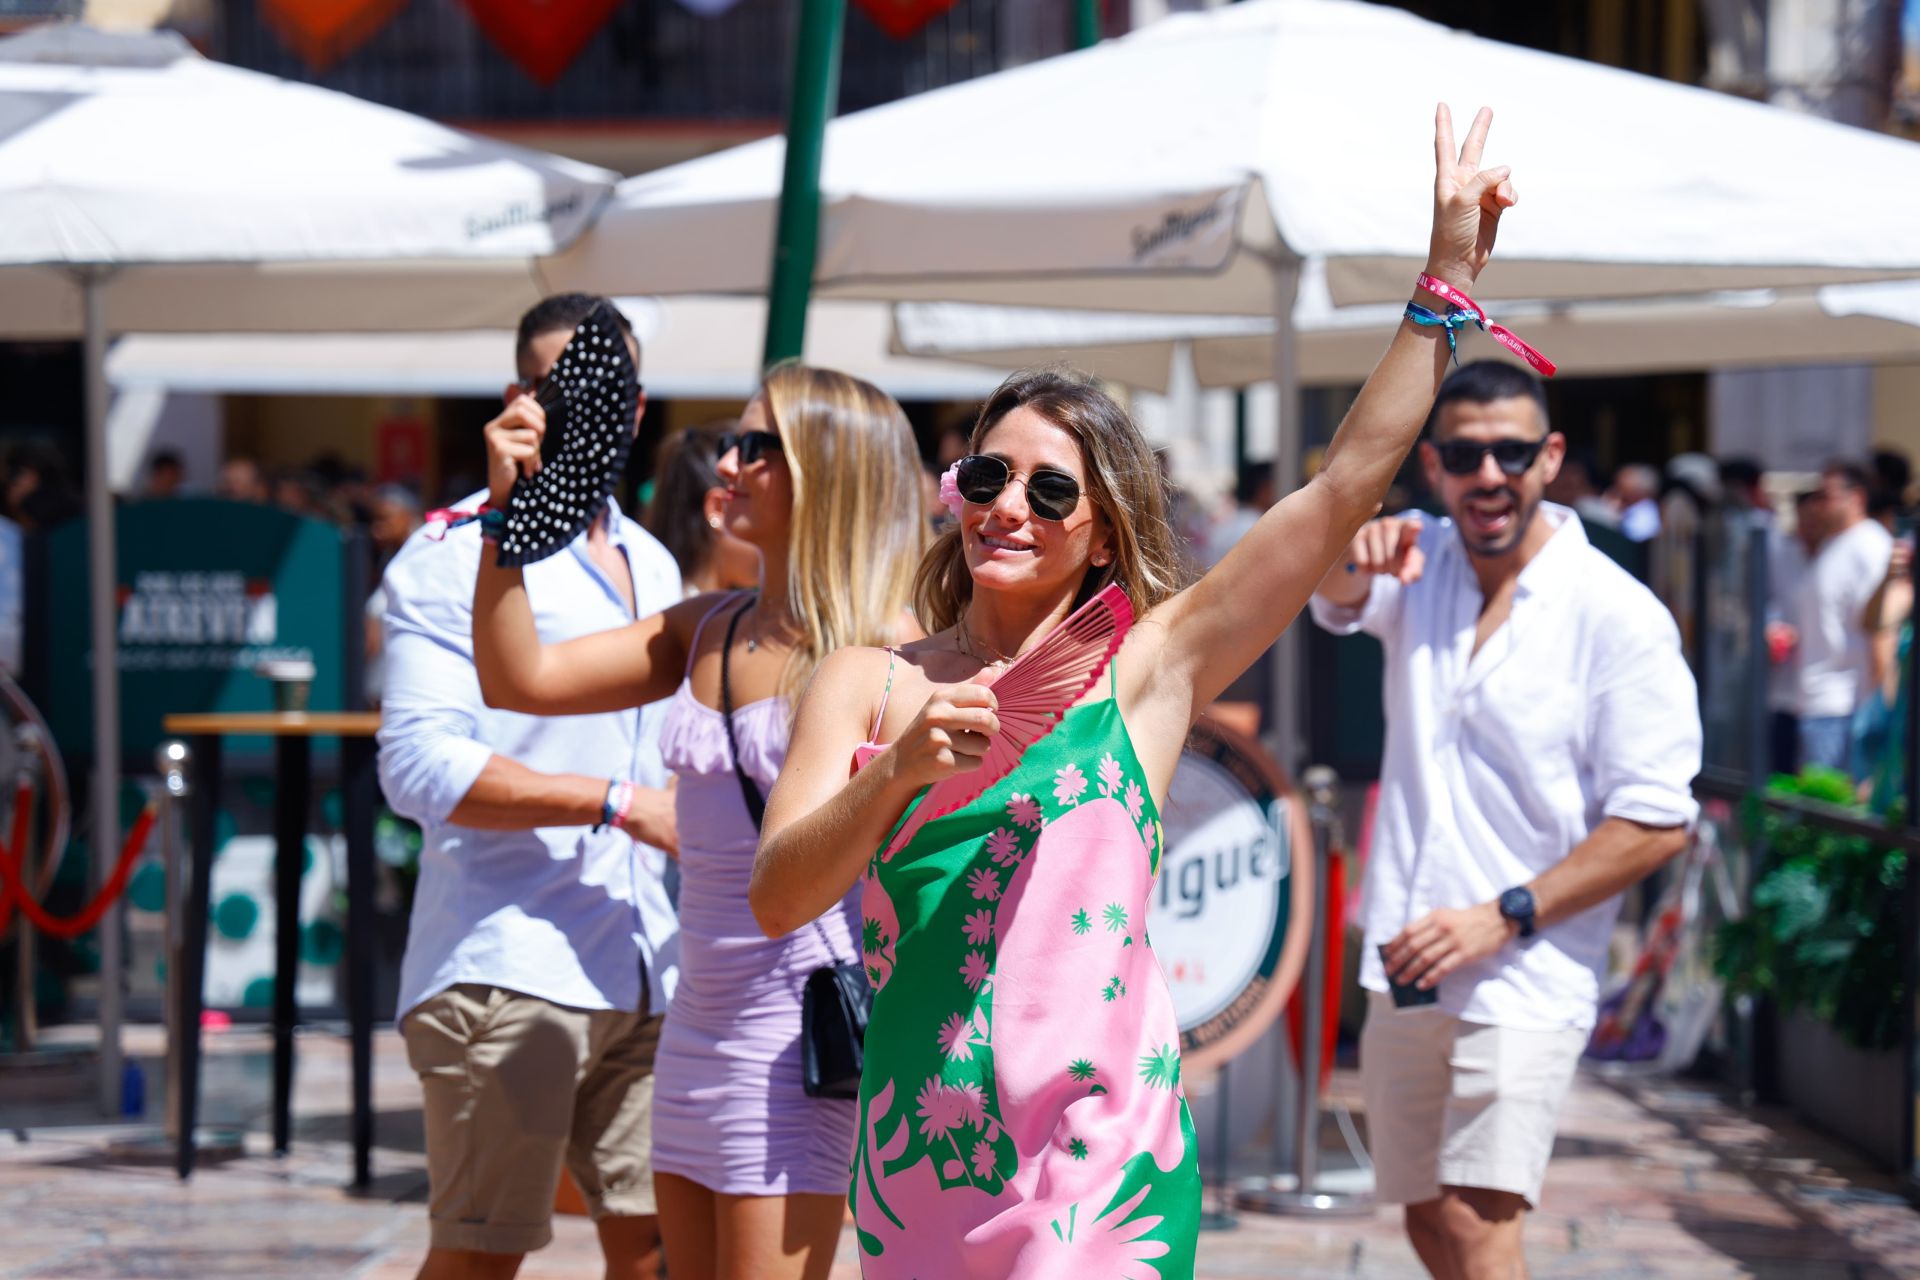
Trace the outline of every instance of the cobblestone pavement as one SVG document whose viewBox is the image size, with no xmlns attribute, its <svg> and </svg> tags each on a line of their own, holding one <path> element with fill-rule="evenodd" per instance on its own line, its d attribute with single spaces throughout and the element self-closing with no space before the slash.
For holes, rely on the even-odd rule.
<svg viewBox="0 0 1920 1280">
<path fill-rule="evenodd" d="M 243 1027 L 211 1038 L 205 1103 L 211 1123 L 246 1124 L 245 1155 L 206 1168 L 183 1187 L 163 1163 L 141 1163 L 114 1146 L 139 1134 L 128 1126 L 100 1126 L 75 1105 L 0 1106 L 0 1277 L 68 1278 L 339 1277 L 408 1280 L 427 1241 L 418 1094 L 396 1035 L 378 1036 L 376 1184 L 365 1197 L 347 1193 L 345 1042 L 316 1032 L 300 1038 L 296 1151 L 282 1160 L 268 1155 L 264 1133 L 267 1070 L 265 1034 Z M 1893 1181 L 1781 1112 L 1741 1110 L 1713 1089 L 1669 1082 L 1611 1082 L 1583 1075 L 1569 1100 L 1543 1205 L 1528 1227 L 1532 1271 L 1539 1277 L 1765 1277 L 1858 1280 L 1920 1275 L 1920 1216 L 1895 1194 Z M 1201 1277 L 1415 1277 L 1422 1274 L 1389 1211 L 1365 1219 L 1305 1222 L 1241 1213 L 1237 1228 L 1202 1237 Z M 601 1273 L 592 1229 L 582 1218 L 560 1218 L 552 1246 L 529 1257 L 524 1276 L 595 1278 Z M 850 1232 L 844 1238 L 834 1280 L 855 1280 L 857 1268 Z M 158 1034 L 138 1028 L 129 1040 L 135 1054 L 157 1054 Z M 1342 1072 L 1335 1095 L 1357 1104 L 1355 1082 Z"/>
</svg>

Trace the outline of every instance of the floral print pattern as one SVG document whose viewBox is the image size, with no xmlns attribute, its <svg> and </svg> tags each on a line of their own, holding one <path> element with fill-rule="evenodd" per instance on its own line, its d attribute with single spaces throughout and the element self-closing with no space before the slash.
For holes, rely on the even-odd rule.
<svg viewBox="0 0 1920 1280">
<path fill-rule="evenodd" d="M 863 1270 L 868 1280 L 1054 1276 L 1191 1278 L 1199 1212 L 1197 1149 L 1179 1080 L 1178 1031 L 1164 980 L 1140 932 L 1161 850 L 1158 819 L 1116 706 L 1109 700 L 1076 708 L 1003 779 L 970 805 L 926 824 L 895 858 L 869 863 L 864 942 L 888 980 L 876 988 L 851 1189 Z M 1020 998 L 996 1018 L 996 977 L 1018 974 Z M 1044 1205 L 1045 1213 L 1011 1212 L 1023 1204 Z"/>
</svg>

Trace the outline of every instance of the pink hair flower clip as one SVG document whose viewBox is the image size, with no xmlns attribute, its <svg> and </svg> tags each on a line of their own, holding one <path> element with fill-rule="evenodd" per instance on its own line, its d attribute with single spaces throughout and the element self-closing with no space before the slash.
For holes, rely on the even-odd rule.
<svg viewBox="0 0 1920 1280">
<path fill-rule="evenodd" d="M 965 502 L 957 487 L 957 475 L 960 463 L 956 462 L 942 473 L 939 482 L 939 498 L 948 509 L 954 518 L 959 519 Z"/>
</svg>

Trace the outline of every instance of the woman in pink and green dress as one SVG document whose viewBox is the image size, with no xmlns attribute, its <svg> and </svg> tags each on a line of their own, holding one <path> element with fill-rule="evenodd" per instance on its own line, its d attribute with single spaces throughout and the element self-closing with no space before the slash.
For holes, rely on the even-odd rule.
<svg viewBox="0 0 1920 1280">
<path fill-rule="evenodd" d="M 1184 586 L 1160 468 L 1126 412 L 1088 380 L 1056 372 L 1016 374 L 983 405 L 965 458 L 949 476 L 960 519 L 931 549 L 916 581 L 915 610 L 929 637 L 898 649 L 843 648 L 822 662 L 799 710 L 788 759 L 769 804 L 749 897 L 757 921 L 773 937 L 802 926 L 863 880 L 863 953 L 874 988 L 851 1184 L 863 1272 L 869 1277 L 1191 1277 L 1201 1201 L 1194 1132 L 1182 1092 L 1177 1019 L 1144 928 L 1150 888 L 1163 850 L 1158 811 L 1194 717 L 1274 642 L 1377 507 L 1421 428 L 1448 363 L 1449 345 L 1435 329 L 1404 322 L 1338 431 L 1315 478 L 1274 506 L 1212 571 Z M 928 785 L 978 764 L 996 727 L 992 677 L 1110 581 L 1123 587 L 1138 618 L 1107 671 L 1060 723 L 972 804 L 926 823 L 900 851 L 880 853 Z M 1488 258 L 1500 212 L 1515 200 L 1504 168 L 1479 168 L 1491 113 L 1481 112 L 1456 156 L 1445 106 L 1436 117 L 1437 176 L 1428 274 L 1465 293 Z M 1446 300 L 1419 291 L 1414 300 L 1443 312 Z"/>
</svg>

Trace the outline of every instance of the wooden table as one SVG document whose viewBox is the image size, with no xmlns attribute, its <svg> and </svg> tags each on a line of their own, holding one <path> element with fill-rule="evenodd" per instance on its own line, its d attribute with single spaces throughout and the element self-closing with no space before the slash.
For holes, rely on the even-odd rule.
<svg viewBox="0 0 1920 1280">
<path fill-rule="evenodd" d="M 372 1101 L 373 832 L 377 790 L 375 734 L 381 722 L 377 712 L 171 714 L 162 720 L 165 733 L 188 738 L 192 754 L 188 889 L 183 924 L 183 962 L 174 1027 L 182 1037 L 176 1171 L 183 1180 L 193 1173 L 199 1093 L 200 1032 L 215 826 L 223 787 L 222 758 L 225 737 L 239 735 L 270 736 L 275 742 L 274 799 L 276 946 L 273 1009 L 273 1144 L 276 1155 L 290 1150 L 294 1031 L 299 1012 L 295 995 L 299 950 L 299 901 L 311 791 L 311 739 L 316 736 L 339 737 L 347 870 L 346 999 L 352 1058 L 351 1117 L 355 1188 L 368 1186 L 373 1128 Z"/>
</svg>

